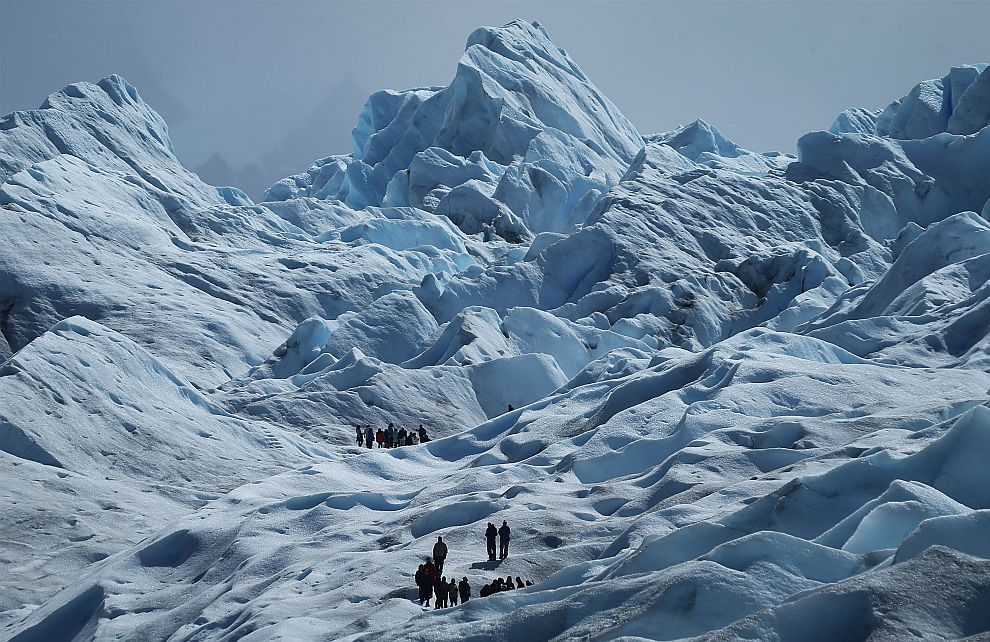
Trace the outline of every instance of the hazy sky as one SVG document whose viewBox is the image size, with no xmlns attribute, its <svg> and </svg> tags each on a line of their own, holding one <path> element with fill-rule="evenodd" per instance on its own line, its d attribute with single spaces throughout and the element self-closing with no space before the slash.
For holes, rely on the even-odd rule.
<svg viewBox="0 0 990 642">
<path fill-rule="evenodd" d="M 350 151 L 350 132 L 365 97 L 373 90 L 449 83 L 468 35 L 476 26 L 502 24 L 514 18 L 538 20 L 643 133 L 667 130 L 701 116 L 748 149 L 792 151 L 800 134 L 827 127 L 844 106 L 880 107 L 907 92 L 918 81 L 943 75 L 953 64 L 990 61 L 990 2 L 809 2 L 530 2 L 359 2 L 186 0 L 103 1 L 0 0 L 0 112 L 37 107 L 46 95 L 72 82 L 121 73 L 167 119 L 179 158 L 209 180 L 239 182 L 255 195 L 274 178 L 303 170 L 317 157 Z"/>
</svg>

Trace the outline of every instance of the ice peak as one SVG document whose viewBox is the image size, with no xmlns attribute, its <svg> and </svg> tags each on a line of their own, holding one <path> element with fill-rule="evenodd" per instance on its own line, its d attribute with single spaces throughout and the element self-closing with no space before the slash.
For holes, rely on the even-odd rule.
<svg viewBox="0 0 990 642">
<path fill-rule="evenodd" d="M 486 49 L 505 58 L 522 63 L 535 58 L 562 68 L 574 75 L 582 80 L 588 80 L 563 50 L 555 46 L 546 30 L 537 22 L 529 23 L 523 20 L 515 20 L 500 27 L 479 27 L 468 38 L 465 50 L 469 50 L 475 46 Z"/>
<path fill-rule="evenodd" d="M 880 112 L 857 109 L 847 109 L 840 114 L 830 130 L 834 133 L 863 133 L 903 140 L 923 139 L 944 132 L 960 135 L 973 134 L 990 124 L 990 73 L 986 63 L 953 66 L 945 76 L 920 82 L 901 98 L 892 102 Z"/>
<path fill-rule="evenodd" d="M 741 152 L 738 145 L 726 137 L 715 127 L 702 119 L 697 119 L 692 122 L 671 131 L 658 134 L 650 137 L 651 142 L 659 142 L 672 147 L 686 157 L 696 161 L 700 158 L 702 154 L 707 153 L 727 158 L 734 158 L 740 156 Z"/>
</svg>

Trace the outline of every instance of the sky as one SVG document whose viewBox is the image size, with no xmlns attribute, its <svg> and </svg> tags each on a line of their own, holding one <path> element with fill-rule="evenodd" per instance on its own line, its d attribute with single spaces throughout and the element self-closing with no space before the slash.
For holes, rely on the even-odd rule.
<svg viewBox="0 0 990 642">
<path fill-rule="evenodd" d="M 851 106 L 879 108 L 908 92 L 916 82 L 944 75 L 952 65 L 990 61 L 986 27 L 990 22 L 990 2 L 810 1 L 550 1 L 504 2 L 251 0 L 0 0 L 0 113 L 39 107 L 46 96 L 70 83 L 119 73 L 137 87 L 143 98 L 165 118 L 179 159 L 210 183 L 242 186 L 255 198 L 275 179 L 305 170 L 316 158 L 350 151 L 350 134 L 366 96 L 376 90 L 448 84 L 470 33 L 478 25 L 500 25 L 516 18 L 538 21 L 643 134 L 669 130 L 702 117 L 742 146 L 758 151 L 794 151 L 798 137 L 809 131 L 828 128 L 838 111 Z"/>
</svg>

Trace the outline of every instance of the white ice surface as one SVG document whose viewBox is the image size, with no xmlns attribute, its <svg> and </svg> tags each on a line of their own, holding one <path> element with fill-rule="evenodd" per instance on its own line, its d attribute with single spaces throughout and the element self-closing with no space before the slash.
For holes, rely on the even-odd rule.
<svg viewBox="0 0 990 642">
<path fill-rule="evenodd" d="M 375 93 L 357 119 L 352 154 L 327 157 L 273 186 L 257 206 L 236 189 L 207 186 L 177 162 L 161 119 L 121 77 L 68 86 L 37 109 L 0 118 L 0 609 L 0 639 L 20 642 L 97 639 L 188 640 L 954 639 L 990 632 L 990 408 L 990 277 L 988 71 L 985 65 L 956 66 L 942 79 L 923 82 L 884 110 L 846 109 L 830 129 L 801 138 L 798 157 L 745 151 L 704 121 L 644 138 L 538 25 L 518 22 L 475 30 L 448 86 Z M 414 600 L 413 574 L 439 534 L 449 543 L 446 574 L 470 579 L 474 599 L 457 608 L 424 612 Z M 432 442 L 393 450 L 358 448 L 354 426 L 427 427 Z M 513 526 L 509 558 L 484 562 L 484 526 L 505 519 Z M 534 580 L 535 586 L 482 599 L 477 590 L 497 574 Z"/>
</svg>

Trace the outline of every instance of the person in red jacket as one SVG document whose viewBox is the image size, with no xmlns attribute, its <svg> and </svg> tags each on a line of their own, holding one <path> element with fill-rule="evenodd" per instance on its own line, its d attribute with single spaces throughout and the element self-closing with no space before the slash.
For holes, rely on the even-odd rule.
<svg viewBox="0 0 990 642">
<path fill-rule="evenodd" d="M 434 589 L 434 585 L 438 578 L 437 569 L 431 558 L 427 558 L 427 561 L 423 568 L 423 575 L 425 599 L 425 606 L 429 608 L 429 600 L 433 597 Z"/>
<path fill-rule="evenodd" d="M 378 448 L 383 448 L 385 440 L 385 433 L 383 429 L 379 428 L 376 434 L 376 441 L 378 445 Z"/>
</svg>

